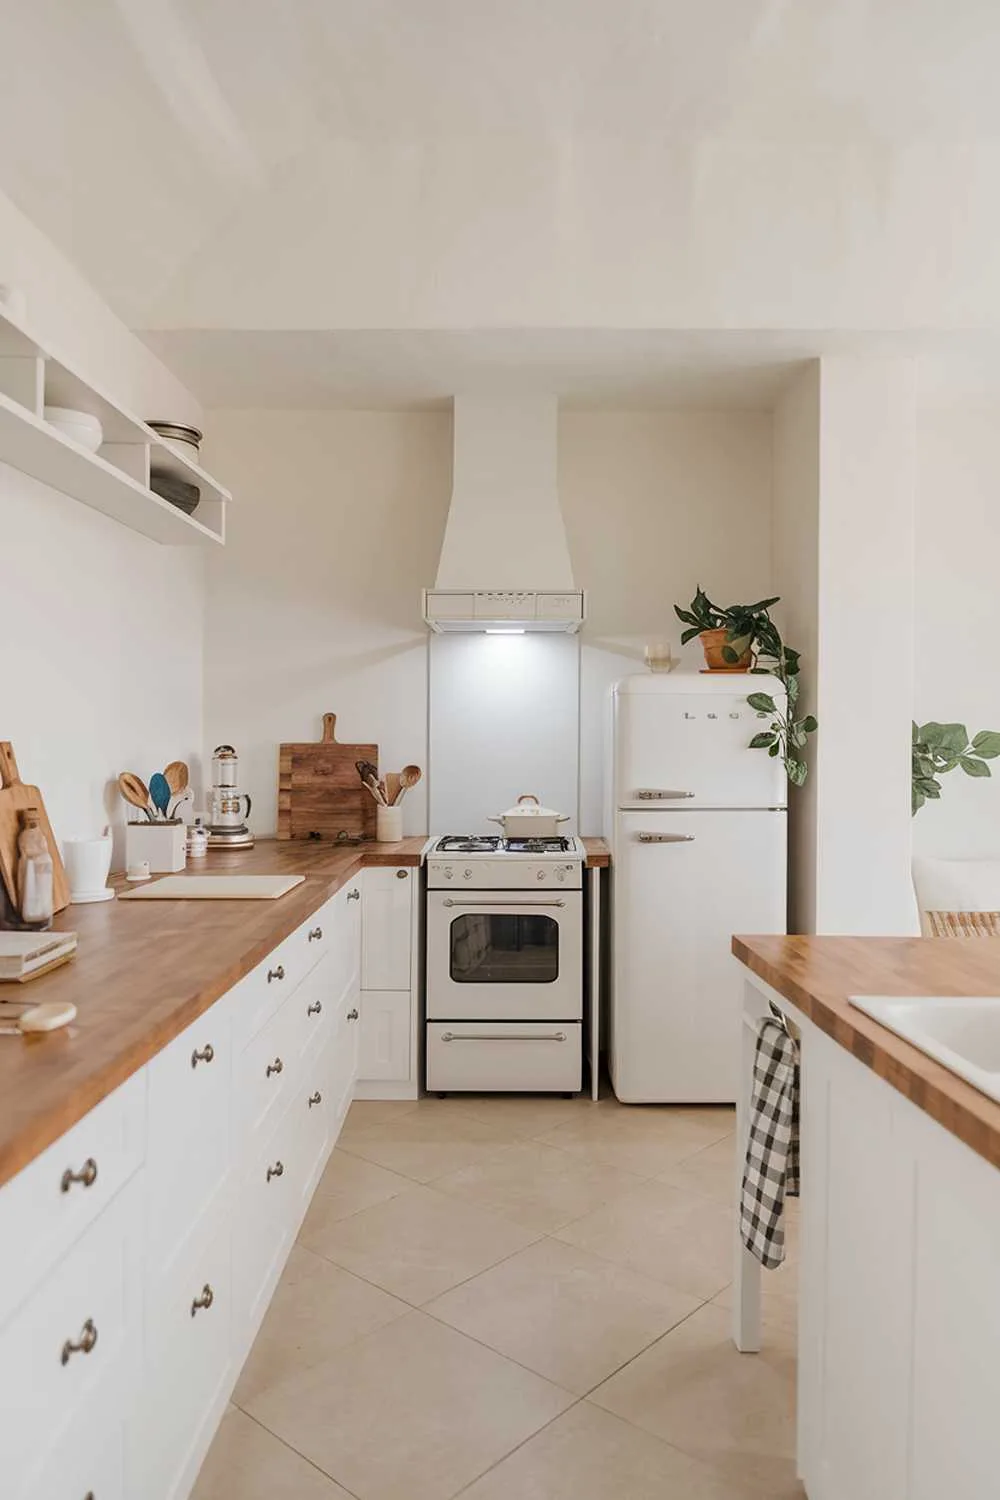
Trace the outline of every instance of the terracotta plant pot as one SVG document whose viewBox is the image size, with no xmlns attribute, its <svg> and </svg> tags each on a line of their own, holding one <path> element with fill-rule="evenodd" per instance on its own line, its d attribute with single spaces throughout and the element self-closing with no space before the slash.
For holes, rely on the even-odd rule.
<svg viewBox="0 0 1000 1500">
<path fill-rule="evenodd" d="M 699 638 L 702 642 L 707 670 L 716 672 L 739 673 L 749 672 L 752 665 L 752 651 L 748 648 L 736 664 L 724 660 L 723 651 L 727 638 L 727 631 L 725 627 L 700 632 Z"/>
</svg>

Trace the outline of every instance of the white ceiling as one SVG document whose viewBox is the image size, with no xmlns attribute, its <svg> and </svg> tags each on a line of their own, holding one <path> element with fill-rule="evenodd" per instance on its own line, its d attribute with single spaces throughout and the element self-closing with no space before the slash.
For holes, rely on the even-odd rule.
<svg viewBox="0 0 1000 1500">
<path fill-rule="evenodd" d="M 644 306 L 669 305 L 668 326 L 777 325 L 783 317 L 811 326 L 916 326 L 940 306 L 955 327 L 1000 300 L 991 228 L 1000 205 L 1000 6 L 992 0 L 192 0 L 35 0 L 5 7 L 0 64 L 0 187 L 65 250 L 133 327 L 313 328 L 404 324 L 406 309 L 443 308 L 434 325 L 466 321 L 476 293 L 486 321 L 511 322 L 510 307 L 531 309 L 530 323 L 612 323 L 634 285 Z M 747 285 L 737 289 L 763 315 L 732 320 L 732 279 L 745 261 Z M 550 257 L 551 270 L 532 301 L 534 267 Z M 687 295 L 705 277 L 704 313 Z"/>
<path fill-rule="evenodd" d="M 446 406 L 455 394 L 554 393 L 568 407 L 634 409 L 770 409 L 793 371 L 805 360 L 819 355 L 914 359 L 920 397 L 927 404 L 1000 402 L 1000 337 L 991 333 L 961 334 L 785 333 L 648 330 L 548 330 L 280 332 L 225 330 L 169 330 L 146 334 L 146 341 L 206 407 L 251 409 L 412 408 Z"/>
</svg>

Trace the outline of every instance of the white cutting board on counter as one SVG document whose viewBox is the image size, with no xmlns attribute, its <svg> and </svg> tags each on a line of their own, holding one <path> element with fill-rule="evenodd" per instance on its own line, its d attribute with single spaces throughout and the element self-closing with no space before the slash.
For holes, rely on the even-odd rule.
<svg viewBox="0 0 1000 1500">
<path fill-rule="evenodd" d="M 188 876 L 171 875 L 120 893 L 119 899 L 170 899 L 273 900 L 282 896 L 304 881 L 304 875 L 248 875 L 218 874 L 214 875 Z"/>
</svg>

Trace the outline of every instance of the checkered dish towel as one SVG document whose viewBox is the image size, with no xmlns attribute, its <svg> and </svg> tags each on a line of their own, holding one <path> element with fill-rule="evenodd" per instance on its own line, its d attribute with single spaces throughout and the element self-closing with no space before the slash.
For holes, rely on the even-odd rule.
<svg viewBox="0 0 1000 1500">
<path fill-rule="evenodd" d="M 765 1017 L 758 1022 L 748 1142 L 741 1197 L 741 1237 L 748 1250 L 767 1268 L 777 1268 L 784 1260 L 784 1197 L 799 1195 L 799 1048 L 780 1021 Z"/>
</svg>

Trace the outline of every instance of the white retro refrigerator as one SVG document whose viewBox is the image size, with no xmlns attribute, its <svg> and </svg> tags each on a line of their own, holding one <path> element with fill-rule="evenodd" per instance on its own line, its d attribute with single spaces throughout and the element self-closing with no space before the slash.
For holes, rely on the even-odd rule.
<svg viewBox="0 0 1000 1500">
<path fill-rule="evenodd" d="M 735 933 L 782 933 L 786 930 L 787 784 L 781 760 L 748 748 L 751 737 L 765 725 L 747 702 L 749 692 L 764 691 L 780 697 L 780 684 L 766 676 L 649 673 L 625 678 L 613 688 L 609 815 L 613 856 L 613 967 L 609 1059 L 613 1091 L 622 1102 L 731 1102 L 736 1100 L 741 1037 L 742 987 L 730 940 Z"/>
</svg>

